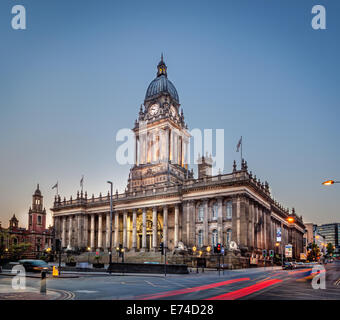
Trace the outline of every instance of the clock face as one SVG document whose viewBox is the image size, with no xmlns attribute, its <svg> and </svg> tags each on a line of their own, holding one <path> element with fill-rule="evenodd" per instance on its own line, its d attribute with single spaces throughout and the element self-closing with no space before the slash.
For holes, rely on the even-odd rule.
<svg viewBox="0 0 340 320">
<path fill-rule="evenodd" d="M 159 109 L 159 105 L 158 104 L 154 104 L 149 108 L 149 113 L 152 115 L 158 114 L 157 113 Z"/>
<path fill-rule="evenodd" d="M 171 106 L 170 108 L 170 112 L 173 117 L 177 116 L 176 115 L 176 110 L 174 106 Z"/>
</svg>

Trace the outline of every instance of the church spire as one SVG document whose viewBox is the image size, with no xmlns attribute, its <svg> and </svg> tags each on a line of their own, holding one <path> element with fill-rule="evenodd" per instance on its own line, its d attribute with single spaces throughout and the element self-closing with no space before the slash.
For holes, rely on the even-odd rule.
<svg viewBox="0 0 340 320">
<path fill-rule="evenodd" d="M 167 78 L 167 67 L 163 59 L 163 53 L 161 53 L 161 60 L 158 64 L 157 68 L 158 72 L 157 70 L 157 75 L 158 77 L 162 75 L 165 75 Z"/>
</svg>

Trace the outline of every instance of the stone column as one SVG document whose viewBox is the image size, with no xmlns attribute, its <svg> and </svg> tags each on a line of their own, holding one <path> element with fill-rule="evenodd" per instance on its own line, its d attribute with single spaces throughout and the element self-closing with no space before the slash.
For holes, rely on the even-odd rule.
<svg viewBox="0 0 340 320">
<path fill-rule="evenodd" d="M 110 213 L 107 213 L 106 216 L 106 244 L 105 246 L 108 250 L 110 247 L 110 221 L 111 223 L 110 218 Z"/>
<path fill-rule="evenodd" d="M 263 212 L 262 208 L 259 208 L 259 215 L 261 219 L 262 223 L 260 229 L 260 239 L 261 247 L 259 248 L 264 249 L 264 219 Z"/>
<path fill-rule="evenodd" d="M 174 235 L 174 246 L 176 247 L 178 246 L 179 236 L 179 206 L 177 203 L 175 206 L 175 218 Z"/>
<path fill-rule="evenodd" d="M 90 244 L 91 250 L 95 250 L 96 249 L 95 246 L 95 215 L 93 214 L 91 214 L 91 218 L 90 235 Z"/>
<path fill-rule="evenodd" d="M 127 211 L 124 211 L 123 216 L 123 248 L 126 249 L 127 247 Z"/>
<path fill-rule="evenodd" d="M 73 227 L 72 229 L 73 216 L 71 214 L 69 217 L 69 233 L 68 246 L 71 247 L 72 247 L 72 235 L 73 229 L 72 231 Z"/>
<path fill-rule="evenodd" d="M 263 246 L 264 249 L 268 249 L 267 244 L 267 213 L 265 208 L 263 211 L 263 218 L 264 222 L 263 229 L 263 237 L 264 241 Z"/>
<path fill-rule="evenodd" d="M 102 228 L 103 224 L 102 223 L 102 215 L 100 212 L 98 215 L 98 247 L 99 249 L 103 248 L 103 243 L 102 239 L 103 241 L 102 232 L 103 231 Z"/>
<path fill-rule="evenodd" d="M 252 200 L 249 205 L 249 241 L 250 239 L 249 244 L 250 247 L 254 247 L 254 204 Z"/>
<path fill-rule="evenodd" d="M 114 246 L 117 248 L 119 245 L 119 213 L 117 210 L 115 213 L 114 233 Z"/>
<path fill-rule="evenodd" d="M 80 213 L 77 217 L 77 242 L 76 246 L 79 248 L 81 248 L 82 244 L 82 216 Z"/>
<path fill-rule="evenodd" d="M 189 248 L 190 244 L 190 201 L 186 201 L 184 205 L 184 206 L 186 213 L 184 218 L 186 219 L 186 244 Z"/>
<path fill-rule="evenodd" d="M 168 246 L 168 208 L 167 206 L 163 206 L 163 238 L 164 248 L 167 248 Z"/>
<path fill-rule="evenodd" d="M 86 213 L 84 216 L 84 220 L 83 237 L 83 246 L 87 248 L 89 244 L 88 243 L 88 216 Z"/>
<path fill-rule="evenodd" d="M 195 245 L 197 245 L 196 240 L 196 204 L 194 200 L 190 200 L 189 203 L 189 231 L 190 229 L 189 236 L 189 246 L 192 247 Z"/>
<path fill-rule="evenodd" d="M 256 236 L 256 245 L 257 249 L 260 249 L 261 247 L 261 243 L 260 232 L 261 232 L 260 230 L 261 226 L 258 226 L 259 218 L 260 220 L 259 213 L 259 209 L 258 205 L 255 206 L 256 220 L 257 231 Z"/>
<path fill-rule="evenodd" d="M 62 247 L 66 247 L 67 246 L 66 243 L 66 217 L 64 217 L 66 216 L 62 217 Z"/>
<path fill-rule="evenodd" d="M 153 207 L 153 211 L 152 222 L 153 222 L 152 229 L 152 235 L 153 235 L 152 239 L 152 243 L 153 251 L 157 252 L 157 207 Z"/>
<path fill-rule="evenodd" d="M 137 212 L 135 208 L 133 211 L 133 221 L 132 238 L 132 249 L 135 251 L 137 248 L 137 224 L 136 226 L 137 222 Z"/>
<path fill-rule="evenodd" d="M 238 197 L 236 198 L 235 209 L 235 218 L 233 213 L 233 217 L 232 222 L 233 222 L 232 235 L 233 241 L 235 241 L 239 246 L 240 244 L 240 198 Z M 234 213 L 234 210 L 233 211 Z"/>
<path fill-rule="evenodd" d="M 249 223 L 249 202 L 247 198 L 243 196 L 240 199 L 240 229 L 239 233 L 240 243 L 239 245 L 242 247 L 248 247 L 249 229 L 248 231 Z"/>
<path fill-rule="evenodd" d="M 218 243 L 223 243 L 223 199 L 224 198 L 220 197 L 217 199 L 218 203 L 218 214 L 217 221 L 218 239 Z"/>
<path fill-rule="evenodd" d="M 208 246 L 209 242 L 209 234 L 208 223 L 209 205 L 208 200 L 205 199 L 204 202 L 204 212 L 203 229 L 203 246 Z"/>
<path fill-rule="evenodd" d="M 142 246 L 141 251 L 144 251 L 145 252 L 147 247 L 146 242 L 146 208 L 143 208 L 143 212 L 142 221 L 143 224 L 142 229 Z"/>
</svg>

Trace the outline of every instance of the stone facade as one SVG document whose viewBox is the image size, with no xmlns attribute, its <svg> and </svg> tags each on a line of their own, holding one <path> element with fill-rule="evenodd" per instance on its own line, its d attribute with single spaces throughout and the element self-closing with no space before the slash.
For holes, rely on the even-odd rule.
<svg viewBox="0 0 340 320">
<path fill-rule="evenodd" d="M 182 108 L 181 113 L 176 88 L 167 79 L 166 66 L 162 59 L 158 66 L 157 78 L 149 85 L 144 103 L 141 108 L 133 130 L 135 134 L 135 163 L 130 172 L 127 187 L 123 193 L 113 195 L 112 244 L 114 248 L 121 245 L 128 251 L 144 252 L 157 250 L 161 241 L 170 251 L 180 247 L 185 250 L 193 247 L 204 248 L 221 243 L 227 248 L 233 240 L 247 254 L 258 254 L 263 249 L 275 249 L 277 227 L 282 228 L 283 244 L 293 243 L 296 258 L 303 250 L 303 237 L 304 227 L 302 218 L 284 208 L 271 197 L 268 182 L 262 183 L 248 170 L 247 162 L 242 159 L 241 168 L 237 168 L 235 162 L 231 173 L 212 176 L 211 166 L 212 160 L 208 157 L 201 157 L 199 167 L 199 178 L 194 178 L 193 171 L 188 169 L 187 160 L 189 135 Z M 63 200 L 57 195 L 52 209 L 56 236 L 61 239 L 63 247 L 107 251 L 110 247 L 110 195 L 95 197 L 88 197 L 86 192 L 78 192 L 76 199 Z M 296 221 L 290 224 L 286 221 L 289 215 L 293 215 Z"/>
</svg>

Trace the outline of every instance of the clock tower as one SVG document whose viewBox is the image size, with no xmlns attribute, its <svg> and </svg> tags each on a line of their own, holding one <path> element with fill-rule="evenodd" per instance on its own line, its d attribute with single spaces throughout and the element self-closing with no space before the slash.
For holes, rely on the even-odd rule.
<svg viewBox="0 0 340 320">
<path fill-rule="evenodd" d="M 131 168 L 128 183 L 128 190 L 132 191 L 150 187 L 151 188 L 159 186 L 169 186 L 183 183 L 184 180 L 192 176 L 192 172 L 188 171 L 188 152 L 190 134 L 188 133 L 187 126 L 184 120 L 183 110 L 180 105 L 177 90 L 167 76 L 167 68 L 162 55 L 161 60 L 157 66 L 157 73 L 156 77 L 149 85 L 146 93 L 143 105 L 140 106 L 139 116 L 135 123 L 133 130 L 135 134 L 135 165 Z"/>
<path fill-rule="evenodd" d="M 40 233 L 46 230 L 46 210 L 43 206 L 43 197 L 39 188 L 39 184 L 38 183 L 37 188 L 32 197 L 32 205 L 29 210 L 28 214 L 29 218 L 29 222 L 28 227 L 29 225 L 29 231 L 37 232 Z"/>
</svg>

